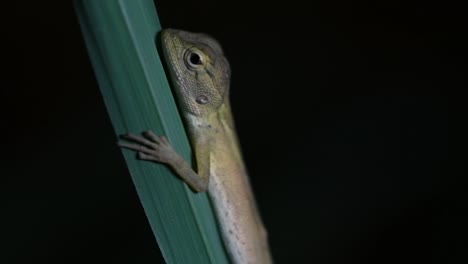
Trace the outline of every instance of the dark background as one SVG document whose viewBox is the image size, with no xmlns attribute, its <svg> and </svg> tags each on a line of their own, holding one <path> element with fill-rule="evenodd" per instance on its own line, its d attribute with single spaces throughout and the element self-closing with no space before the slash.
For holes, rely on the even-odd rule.
<svg viewBox="0 0 468 264">
<path fill-rule="evenodd" d="M 264 221 L 269 231 L 271 247 L 277 263 L 466 263 L 467 222 L 466 189 L 462 182 L 463 166 L 452 165 L 453 155 L 449 155 L 448 120 L 452 91 L 466 87 L 466 61 L 462 51 L 466 48 L 463 9 L 448 2 L 380 1 L 289 1 L 275 3 L 271 1 L 230 1 L 158 0 L 156 4 L 162 26 L 209 33 L 221 42 L 232 68 L 232 104 L 245 159 Z M 106 263 L 160 263 L 161 257 L 121 155 L 114 143 L 115 139 L 87 54 L 71 2 L 21 1 L 22 6 L 3 10 L 7 19 L 3 26 L 4 60 L 9 69 L 3 72 L 1 94 L 2 150 L 1 180 L 2 257 L 8 263 L 60 262 L 69 263 L 97 260 Z M 457 110 L 462 124 L 464 113 Z"/>
</svg>

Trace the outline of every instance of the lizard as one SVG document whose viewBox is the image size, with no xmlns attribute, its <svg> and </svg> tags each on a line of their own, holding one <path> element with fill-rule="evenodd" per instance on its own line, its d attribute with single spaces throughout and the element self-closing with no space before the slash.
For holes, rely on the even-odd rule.
<svg viewBox="0 0 468 264">
<path fill-rule="evenodd" d="M 273 262 L 268 244 L 267 233 L 259 214 L 242 156 L 234 124 L 229 97 L 231 71 L 229 63 L 224 55 L 221 45 L 212 37 L 202 33 L 195 33 L 174 29 L 163 29 L 161 33 L 161 38 L 163 57 L 166 63 L 180 113 L 183 119 L 193 151 L 196 171 L 173 149 L 166 137 L 157 135 L 149 130 L 139 134 L 128 133 L 117 143 L 121 147 L 135 151 L 140 159 L 165 164 L 169 167 L 196 192 L 208 192 L 221 232 L 221 237 L 232 264 L 268 264 Z"/>
</svg>

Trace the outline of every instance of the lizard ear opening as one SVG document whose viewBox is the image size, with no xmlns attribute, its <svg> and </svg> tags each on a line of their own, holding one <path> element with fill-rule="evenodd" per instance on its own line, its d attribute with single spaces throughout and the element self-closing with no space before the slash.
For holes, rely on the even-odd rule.
<svg viewBox="0 0 468 264">
<path fill-rule="evenodd" d="M 208 103 L 209 101 L 208 97 L 204 95 L 199 95 L 201 96 L 197 96 L 195 100 L 198 104 L 203 105 Z"/>
</svg>

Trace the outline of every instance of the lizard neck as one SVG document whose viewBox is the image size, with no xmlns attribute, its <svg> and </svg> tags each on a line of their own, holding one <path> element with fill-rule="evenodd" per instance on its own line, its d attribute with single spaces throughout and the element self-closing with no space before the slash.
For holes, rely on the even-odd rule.
<svg viewBox="0 0 468 264">
<path fill-rule="evenodd" d="M 221 133 L 223 134 L 228 133 L 234 133 L 234 124 L 232 116 L 230 107 L 229 100 L 225 100 L 217 110 L 207 115 L 201 116 L 197 116 L 187 112 L 184 116 L 186 127 L 189 131 L 189 135 L 193 135 L 195 137 L 201 137 L 206 139 L 215 137 Z"/>
</svg>

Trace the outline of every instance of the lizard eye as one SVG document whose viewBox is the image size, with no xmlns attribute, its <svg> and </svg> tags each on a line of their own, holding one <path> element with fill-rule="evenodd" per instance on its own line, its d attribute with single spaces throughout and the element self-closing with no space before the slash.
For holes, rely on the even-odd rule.
<svg viewBox="0 0 468 264">
<path fill-rule="evenodd" d="M 193 54 L 190 54 L 189 58 L 189 62 L 194 65 L 199 65 L 203 64 L 202 59 L 201 61 L 201 57 L 200 55 L 196 53 L 191 53 Z"/>
<path fill-rule="evenodd" d="M 184 57 L 185 57 L 185 60 L 188 67 L 193 68 L 197 68 L 203 65 L 204 63 L 204 58 L 201 52 L 200 51 L 191 49 L 187 51 Z"/>
</svg>

